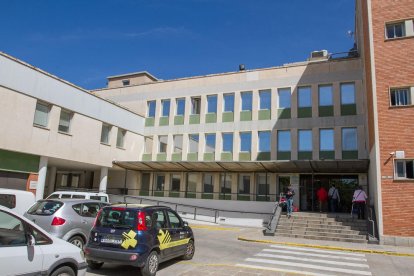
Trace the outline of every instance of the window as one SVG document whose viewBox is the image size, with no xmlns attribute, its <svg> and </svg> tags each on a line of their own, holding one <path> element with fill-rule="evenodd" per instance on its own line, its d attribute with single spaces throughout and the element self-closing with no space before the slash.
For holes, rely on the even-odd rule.
<svg viewBox="0 0 414 276">
<path fill-rule="evenodd" d="M 305 87 L 299 87 L 298 90 L 298 106 L 299 108 L 304 107 L 312 107 L 312 98 L 311 87 L 309 86 Z"/>
<path fill-rule="evenodd" d="M 395 176 L 393 176 L 397 179 L 414 179 L 414 161 L 412 160 L 405 160 L 407 159 L 401 160 L 397 159 L 394 161 L 395 169 Z"/>
<path fill-rule="evenodd" d="M 170 111 L 170 100 L 168 99 L 164 100 L 161 101 L 162 111 L 162 117 L 169 117 Z"/>
<path fill-rule="evenodd" d="M 245 175 L 241 174 L 240 176 L 239 174 L 239 182 L 238 193 L 241 194 L 250 194 L 250 175 Z"/>
<path fill-rule="evenodd" d="M 39 102 L 37 102 L 36 107 L 34 119 L 34 125 L 45 127 L 49 126 L 48 125 L 48 117 L 50 109 L 50 106 L 47 104 Z"/>
<path fill-rule="evenodd" d="M 213 193 L 214 182 L 214 178 L 213 174 L 204 174 L 203 187 L 203 192 L 206 193 Z"/>
<path fill-rule="evenodd" d="M 109 144 L 110 134 L 110 132 L 112 127 L 110 125 L 102 123 L 104 124 L 102 124 L 101 137 L 101 143 L 108 144 Z"/>
<path fill-rule="evenodd" d="M 252 92 L 242 92 L 241 95 L 241 110 L 244 111 L 251 111 L 252 109 Z"/>
<path fill-rule="evenodd" d="M 282 130 L 278 131 L 278 151 L 281 152 L 287 152 L 291 151 L 291 137 L 290 130 Z"/>
<path fill-rule="evenodd" d="M 257 195 L 259 196 L 268 195 L 269 193 L 270 175 L 271 174 L 266 174 L 260 173 L 258 174 L 257 175 Z"/>
<path fill-rule="evenodd" d="M 332 129 L 321 129 L 320 132 L 320 140 L 319 138 L 320 146 L 320 151 L 334 151 L 334 130 Z"/>
<path fill-rule="evenodd" d="M 148 101 L 147 104 L 147 117 L 151 117 L 151 118 L 155 117 L 155 111 L 156 105 L 156 101 Z"/>
<path fill-rule="evenodd" d="M 323 85 L 319 86 L 319 106 L 331 106 L 333 105 L 333 101 L 332 86 L 330 85 Z"/>
<path fill-rule="evenodd" d="M 291 106 L 291 92 L 290 88 L 281 88 L 283 89 L 278 89 L 278 93 L 279 99 L 278 108 L 290 108 Z"/>
<path fill-rule="evenodd" d="M 241 132 L 240 135 L 240 151 L 243 152 L 250 152 L 251 150 L 251 141 L 252 135 L 251 137 L 251 132 Z"/>
<path fill-rule="evenodd" d="M 130 85 L 130 80 L 122 80 L 122 82 L 123 86 L 127 86 Z"/>
<path fill-rule="evenodd" d="M 180 190 L 181 178 L 181 174 L 172 174 L 171 183 L 171 191 L 179 192 Z"/>
<path fill-rule="evenodd" d="M 178 216 L 171 211 L 167 211 L 168 216 L 171 228 L 180 228 L 181 226 L 181 222 Z"/>
<path fill-rule="evenodd" d="M 190 134 L 189 137 L 189 152 L 192 153 L 198 152 L 199 140 L 199 135 L 197 134 Z"/>
<path fill-rule="evenodd" d="M 4 206 L 10 209 L 12 209 L 16 207 L 16 196 L 12 194 L 0 194 L 0 205 Z"/>
<path fill-rule="evenodd" d="M 68 133 L 69 133 L 70 129 L 70 124 L 72 116 L 72 112 L 68 111 L 62 109 L 61 111 L 59 123 L 58 130 L 59 132 Z"/>
<path fill-rule="evenodd" d="M 179 116 L 184 116 L 185 110 L 185 98 L 178 98 L 180 99 L 176 99 L 176 115 Z"/>
<path fill-rule="evenodd" d="M 390 90 L 391 106 L 402 106 L 411 105 L 411 98 L 410 89 L 408 88 L 395 88 L 397 89 L 392 89 Z"/>
<path fill-rule="evenodd" d="M 355 151 L 358 149 L 357 142 L 357 129 L 355 128 L 342 128 L 342 150 L 345 151 Z"/>
<path fill-rule="evenodd" d="M 163 174 L 157 174 L 156 177 L 156 191 L 164 191 L 165 181 L 165 175 Z"/>
<path fill-rule="evenodd" d="M 223 144 L 223 152 L 233 152 L 233 133 L 224 133 L 222 134 Z"/>
<path fill-rule="evenodd" d="M 259 106 L 260 110 L 270 110 L 271 108 L 271 90 L 261 90 L 263 91 L 259 91 Z"/>
<path fill-rule="evenodd" d="M 149 191 L 151 175 L 150 173 L 142 173 L 141 182 L 141 191 L 146 192 L 148 192 Z"/>
<path fill-rule="evenodd" d="M 312 130 L 299 130 L 298 133 L 298 150 L 301 151 L 312 151 Z"/>
<path fill-rule="evenodd" d="M 151 137 L 145 137 L 145 141 L 144 152 L 146 153 L 150 153 L 150 154 L 152 153 L 153 143 L 153 138 Z"/>
<path fill-rule="evenodd" d="M 196 190 L 198 179 L 198 174 L 196 173 L 188 173 L 187 176 L 187 192 L 194 193 L 196 192 Z"/>
<path fill-rule="evenodd" d="M 181 153 L 182 151 L 183 139 L 183 135 L 174 135 L 174 152 L 177 153 Z"/>
<path fill-rule="evenodd" d="M 99 204 L 97 203 L 85 203 L 83 204 L 82 205 L 82 211 L 81 216 L 89 217 L 94 218 L 96 217 L 98 212 L 101 208 Z"/>
<path fill-rule="evenodd" d="M 210 113 L 217 113 L 217 95 L 211 95 L 207 96 L 207 112 Z"/>
<path fill-rule="evenodd" d="M 234 94 L 232 93 L 230 94 L 224 94 L 224 112 L 234 112 Z"/>
<path fill-rule="evenodd" d="M 126 132 L 126 131 L 120 128 L 118 128 L 117 137 L 117 142 L 116 146 L 119 148 L 124 148 L 124 143 Z"/>
<path fill-rule="evenodd" d="M 355 96 L 355 84 L 353 83 L 345 83 L 340 85 L 341 100 L 341 104 L 343 105 L 348 104 L 355 104 L 356 101 Z"/>
<path fill-rule="evenodd" d="M 195 97 L 191 98 L 192 109 L 191 114 L 196 115 L 200 114 L 201 98 L 199 97 Z"/>
<path fill-rule="evenodd" d="M 220 192 L 223 194 L 230 194 L 231 192 L 232 175 L 230 174 L 225 173 L 221 173 L 220 176 Z"/>
<path fill-rule="evenodd" d="M 160 136 L 159 137 L 159 153 L 166 153 L 167 149 L 168 140 L 168 136 L 164 135 Z"/>
<path fill-rule="evenodd" d="M 270 146 L 271 132 L 269 131 L 260 131 L 258 132 L 259 144 L 259 152 L 270 152 Z"/>
<path fill-rule="evenodd" d="M 386 38 L 389 39 L 403 37 L 406 35 L 405 32 L 405 22 L 398 22 L 400 23 L 386 24 Z"/>
<path fill-rule="evenodd" d="M 211 152 L 215 152 L 216 139 L 216 135 L 214 134 L 205 134 L 205 144 L 206 142 L 205 151 L 206 153 Z"/>
<path fill-rule="evenodd" d="M 8 247 L 25 246 L 27 245 L 23 222 L 19 219 L 4 211 L 0 211 L 0 230 L 2 234 L 1 240 L 0 247 Z"/>
</svg>

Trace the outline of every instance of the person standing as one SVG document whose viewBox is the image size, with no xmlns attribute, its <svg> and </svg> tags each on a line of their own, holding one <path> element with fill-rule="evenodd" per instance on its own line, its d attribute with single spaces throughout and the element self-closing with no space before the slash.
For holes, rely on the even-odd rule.
<svg viewBox="0 0 414 276">
<path fill-rule="evenodd" d="M 354 207 L 356 207 L 358 211 L 358 219 L 365 219 L 365 207 L 367 198 L 368 198 L 361 185 L 354 191 L 354 193 L 352 201 L 354 205 Z"/>
<path fill-rule="evenodd" d="M 321 212 L 326 208 L 324 208 L 326 204 L 328 198 L 328 194 L 325 188 L 321 186 L 320 186 L 318 190 L 317 191 L 317 199 L 319 203 L 319 211 Z"/>
<path fill-rule="evenodd" d="M 285 195 L 287 203 L 287 217 L 290 218 L 293 210 L 293 197 L 295 194 L 295 192 L 290 183 L 285 192 Z"/>
<path fill-rule="evenodd" d="M 330 211 L 335 213 L 337 209 L 338 205 L 339 201 L 340 203 L 340 198 L 338 189 L 335 186 L 335 184 L 332 184 L 332 185 L 328 192 L 328 195 L 330 207 Z"/>
</svg>

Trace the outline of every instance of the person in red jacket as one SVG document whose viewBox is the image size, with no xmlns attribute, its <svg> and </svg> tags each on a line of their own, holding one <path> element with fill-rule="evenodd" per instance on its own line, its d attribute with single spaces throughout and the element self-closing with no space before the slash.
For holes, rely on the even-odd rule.
<svg viewBox="0 0 414 276">
<path fill-rule="evenodd" d="M 319 203 L 319 211 L 322 212 L 325 208 L 326 203 L 328 199 L 328 194 L 325 188 L 321 186 L 317 191 L 316 195 Z"/>
</svg>

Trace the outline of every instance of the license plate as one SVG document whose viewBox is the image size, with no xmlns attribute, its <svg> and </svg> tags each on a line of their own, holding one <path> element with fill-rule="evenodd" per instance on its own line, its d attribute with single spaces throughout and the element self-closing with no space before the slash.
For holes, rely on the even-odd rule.
<svg viewBox="0 0 414 276">
<path fill-rule="evenodd" d="M 121 244 L 122 243 L 122 239 L 117 237 L 111 236 L 106 236 L 102 238 L 101 239 L 101 243 L 119 244 Z"/>
</svg>

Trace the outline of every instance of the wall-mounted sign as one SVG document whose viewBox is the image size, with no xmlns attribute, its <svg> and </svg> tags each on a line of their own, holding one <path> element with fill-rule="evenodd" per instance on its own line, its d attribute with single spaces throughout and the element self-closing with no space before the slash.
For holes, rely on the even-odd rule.
<svg viewBox="0 0 414 276">
<path fill-rule="evenodd" d="M 37 181 L 30 181 L 29 185 L 29 189 L 33 189 L 33 190 L 37 189 Z"/>
</svg>

